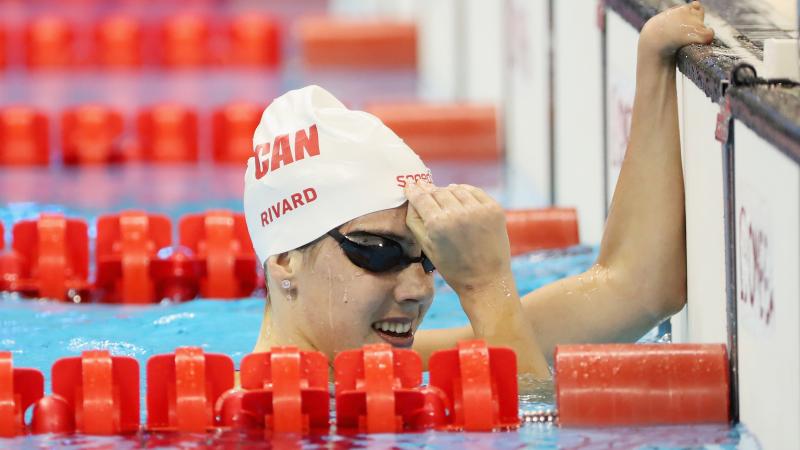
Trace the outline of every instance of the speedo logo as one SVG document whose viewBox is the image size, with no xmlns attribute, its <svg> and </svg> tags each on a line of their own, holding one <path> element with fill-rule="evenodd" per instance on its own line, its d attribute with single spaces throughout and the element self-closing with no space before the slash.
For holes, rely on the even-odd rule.
<svg viewBox="0 0 800 450">
<path fill-rule="evenodd" d="M 308 130 L 302 129 L 294 133 L 294 144 L 292 148 L 290 138 L 290 134 L 276 136 L 272 143 L 265 143 L 256 145 L 253 151 L 253 155 L 255 160 L 255 179 L 259 180 L 269 173 L 303 159 L 307 156 L 312 157 L 320 155 L 317 126 L 314 123 Z"/>
</svg>

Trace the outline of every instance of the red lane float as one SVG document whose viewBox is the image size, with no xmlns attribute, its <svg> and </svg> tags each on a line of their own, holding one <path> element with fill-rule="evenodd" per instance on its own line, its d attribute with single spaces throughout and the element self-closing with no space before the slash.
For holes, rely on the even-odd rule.
<svg viewBox="0 0 800 450">
<path fill-rule="evenodd" d="M 210 50 L 209 46 L 210 34 L 210 27 L 207 18 L 192 14 L 182 14 L 167 19 L 162 25 L 160 39 L 161 61 L 164 66 L 178 68 L 199 67 L 210 62 Z"/>
<path fill-rule="evenodd" d="M 538 250 L 565 248 L 580 244 L 577 214 L 575 208 L 545 208 L 543 209 L 523 209 L 506 211 L 506 223 L 512 256 L 518 255 Z"/>
<path fill-rule="evenodd" d="M 228 64 L 234 65 L 260 67 L 277 67 L 280 60 L 280 51 L 279 28 L 276 22 L 272 18 L 262 15 L 248 13 L 236 17 L 227 25 L 228 43 L 228 55 L 226 60 Z"/>
<path fill-rule="evenodd" d="M 213 113 L 212 122 L 213 159 L 217 162 L 244 165 L 253 154 L 252 143 L 253 133 L 260 121 L 263 108 L 257 104 L 241 102 L 235 102 L 222 107 Z"/>
<path fill-rule="evenodd" d="M 11 106 L 0 109 L 0 165 L 47 165 L 49 160 L 48 119 L 44 114 L 26 106 Z"/>
<path fill-rule="evenodd" d="M 6 351 L 0 351 L 0 438 L 8 438 L 24 434 L 27 428 L 24 422 L 24 418 L 27 408 L 43 397 L 44 391 L 44 378 L 39 370 L 23 368 L 14 368 L 12 354 Z"/>
<path fill-rule="evenodd" d="M 181 245 L 189 248 L 194 252 L 197 263 L 202 267 L 200 274 L 200 293 L 205 298 L 239 298 L 249 296 L 256 287 L 256 259 L 249 236 L 244 215 L 222 210 L 216 210 L 204 213 L 184 216 L 179 223 L 179 239 Z"/>
<path fill-rule="evenodd" d="M 25 295 L 77 300 L 96 298 L 103 302 L 148 303 L 163 299 L 183 301 L 195 298 L 199 294 L 206 298 L 238 298 L 250 296 L 256 288 L 263 288 L 263 276 L 259 270 L 242 214 L 228 211 L 211 211 L 183 216 L 178 227 L 180 245 L 173 248 L 171 222 L 167 217 L 138 211 L 130 211 L 119 214 L 101 216 L 97 222 L 96 259 L 96 278 L 93 286 L 88 283 L 88 240 L 86 224 L 75 219 L 64 219 L 65 238 L 59 238 L 56 216 L 44 215 L 45 221 L 22 221 L 16 233 L 14 251 L 0 253 L 0 290 L 20 292 Z M 508 210 L 506 214 L 511 250 L 514 255 L 538 249 L 559 248 L 577 244 L 577 219 L 573 209 L 547 209 L 543 210 Z M 39 264 L 53 264 L 60 257 L 67 270 L 41 270 Z"/>
<path fill-rule="evenodd" d="M 440 430 L 488 431 L 518 427 L 516 359 L 512 349 L 488 347 L 481 340 L 459 342 L 457 349 L 434 352 L 429 361 L 431 386 L 420 388 L 422 364 L 417 353 L 380 344 L 338 354 L 335 363 L 337 427 L 343 433 L 407 432 L 435 428 Z M 597 344 L 557 346 L 555 357 L 556 392 L 560 426 L 629 426 L 670 424 L 727 423 L 729 419 L 728 359 L 724 344 Z M 219 427 L 280 433 L 327 432 L 329 407 L 327 358 L 321 353 L 301 351 L 293 347 L 274 347 L 271 352 L 250 354 L 242 360 L 241 390 L 233 389 L 233 362 L 225 355 L 204 354 L 200 348 L 178 348 L 174 354 L 155 356 L 148 361 L 148 429 L 201 432 Z M 78 357 L 59 359 L 52 367 L 53 395 L 42 398 L 43 378 L 35 369 L 13 369 L 10 352 L 0 352 L 0 436 L 14 436 L 26 432 L 23 416 L 28 405 L 35 404 L 30 429 L 35 433 L 120 434 L 138 430 L 138 363 L 131 357 L 112 357 L 107 351 L 91 350 Z"/>
<path fill-rule="evenodd" d="M 106 435 L 137 432 L 139 428 L 139 371 L 138 362 L 132 357 L 112 356 L 105 350 L 92 350 L 83 352 L 81 357 L 70 357 L 57 360 L 52 367 L 52 395 L 44 398 L 37 403 L 34 410 L 32 427 L 34 433 L 63 433 L 74 432 L 96 435 Z"/>
<path fill-rule="evenodd" d="M 411 147 L 425 161 L 442 160 L 475 161 L 497 160 L 501 155 L 500 136 L 498 132 L 498 121 L 495 108 L 490 105 L 459 104 L 403 103 L 375 103 L 364 108 L 379 118 Z"/>
<path fill-rule="evenodd" d="M 196 259 L 194 255 L 190 250 L 180 247 L 172 247 L 164 250 L 168 250 L 167 254 L 162 255 L 160 251 L 156 258 L 150 260 L 150 274 L 153 280 L 155 289 L 155 300 L 167 299 L 176 302 L 181 302 L 193 299 L 198 295 L 200 287 L 199 282 L 203 269 L 202 265 Z"/>
<path fill-rule="evenodd" d="M 334 362 L 336 394 L 336 412 L 337 428 L 342 431 L 374 433 L 397 433 L 417 428 L 416 419 L 425 413 L 425 393 L 419 389 L 422 381 L 422 361 L 419 355 L 412 350 L 394 349 L 387 344 L 365 345 L 362 349 L 345 351 L 338 354 Z"/>
<path fill-rule="evenodd" d="M 123 131 L 123 119 L 121 114 L 103 106 L 97 105 L 83 105 L 68 110 L 63 113 L 61 122 L 62 140 L 62 155 L 65 164 L 101 164 L 119 161 L 121 157 L 120 139 Z"/>
<path fill-rule="evenodd" d="M 142 156 L 145 161 L 159 163 L 179 163 L 196 162 L 198 158 L 198 120 L 196 112 L 178 104 L 160 104 L 139 113 L 137 123 Z"/>
<path fill-rule="evenodd" d="M 221 409 L 222 425 L 238 428 L 263 428 L 267 431 L 278 433 L 286 432 L 295 433 L 322 432 L 328 430 L 329 403 L 328 380 L 328 361 L 323 353 L 308 351 L 300 351 L 294 347 L 273 347 L 270 352 L 249 354 L 242 360 L 240 374 L 242 387 L 246 391 L 239 391 L 225 397 Z"/>
<path fill-rule="evenodd" d="M 142 32 L 140 24 L 135 18 L 121 15 L 115 15 L 106 18 L 95 25 L 94 32 L 95 47 L 93 61 L 100 66 L 110 68 L 139 68 L 142 64 Z"/>
<path fill-rule="evenodd" d="M 429 360 L 430 386 L 443 390 L 448 400 L 447 409 L 450 413 L 447 418 L 448 424 L 444 428 L 454 430 L 475 431 L 489 431 L 494 429 L 515 427 L 519 425 L 516 356 L 511 348 L 502 348 L 488 347 L 483 340 L 460 341 L 456 349 L 435 352 Z"/>
<path fill-rule="evenodd" d="M 229 356 L 221 354 L 205 354 L 200 347 L 183 347 L 176 349 L 175 354 L 158 355 L 151 357 L 147 363 L 147 429 L 158 431 L 204 432 L 220 424 L 215 419 L 215 406 L 222 394 L 234 387 L 234 364 Z"/>
<path fill-rule="evenodd" d="M 350 68 L 411 69 L 415 68 L 417 59 L 416 26 L 412 23 L 377 20 L 361 20 L 319 17 L 300 19 L 298 29 L 304 64 L 310 67 L 343 67 Z"/>
<path fill-rule="evenodd" d="M 101 300 L 107 302 L 134 303 L 149 303 L 157 300 L 154 279 L 151 273 L 151 261 L 155 259 L 158 250 L 171 244 L 171 222 L 167 216 L 146 213 L 138 211 L 128 211 L 119 214 L 100 216 L 97 221 L 96 259 L 97 263 L 96 287 L 101 290 Z"/>
<path fill-rule="evenodd" d="M 14 286 L 5 286 L 28 296 L 43 297 L 62 301 L 73 300 L 76 295 L 83 299 L 88 297 L 90 286 L 88 281 L 89 257 L 88 226 L 83 220 L 67 218 L 60 214 L 43 213 L 38 220 L 26 220 L 18 222 L 13 227 L 12 256 L 6 257 L 7 270 L 15 268 L 16 272 L 7 272 L 7 276 L 14 280 Z M 10 260 L 16 258 L 16 264 Z"/>
<path fill-rule="evenodd" d="M 560 425 L 577 427 L 594 426 L 627 426 L 675 424 L 726 423 L 730 421 L 728 363 L 726 348 L 723 344 L 590 344 L 586 345 L 559 345 L 555 352 L 555 386 Z"/>
<path fill-rule="evenodd" d="M 72 66 L 75 62 L 74 48 L 75 33 L 73 25 L 60 17 L 45 16 L 33 20 L 25 27 L 25 57 L 28 67 L 34 69 L 63 69 Z"/>
<path fill-rule="evenodd" d="M 4 27 L 0 24 L 0 69 L 4 69 L 7 63 L 6 40 L 7 42 L 6 35 L 6 31 Z"/>
</svg>

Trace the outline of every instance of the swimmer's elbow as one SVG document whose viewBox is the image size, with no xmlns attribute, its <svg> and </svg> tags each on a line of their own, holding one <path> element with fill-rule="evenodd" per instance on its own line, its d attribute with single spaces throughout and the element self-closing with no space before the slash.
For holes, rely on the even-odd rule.
<svg viewBox="0 0 800 450">
<path fill-rule="evenodd" d="M 686 304 L 687 300 L 686 278 L 685 273 L 678 276 L 666 277 L 654 281 L 651 286 L 643 290 L 640 297 L 647 303 L 647 309 L 652 313 L 656 320 L 660 321 L 680 312 Z"/>
<path fill-rule="evenodd" d="M 681 271 L 654 273 L 645 273 L 635 270 L 630 271 L 622 271 L 616 278 L 621 281 L 618 285 L 622 292 L 622 296 L 640 304 L 652 319 L 659 321 L 669 317 L 681 311 L 687 303 L 687 286 L 685 270 Z"/>
<path fill-rule="evenodd" d="M 673 295 L 655 297 L 652 301 L 651 307 L 654 317 L 659 321 L 666 319 L 678 313 L 683 309 L 687 302 L 685 292 L 681 295 L 677 293 Z"/>
</svg>

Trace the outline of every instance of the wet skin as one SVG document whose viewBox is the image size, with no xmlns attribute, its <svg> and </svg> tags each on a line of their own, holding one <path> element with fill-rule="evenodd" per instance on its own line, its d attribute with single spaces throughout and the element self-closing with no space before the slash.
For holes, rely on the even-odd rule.
<svg viewBox="0 0 800 450">
<path fill-rule="evenodd" d="M 301 348 L 321 350 L 331 358 L 339 351 L 359 347 L 364 344 L 386 342 L 399 347 L 411 347 L 416 330 L 430 306 L 433 298 L 433 274 L 426 274 L 420 264 L 412 264 L 402 269 L 383 273 L 373 273 L 352 264 L 333 237 L 325 237 L 309 248 L 271 257 L 266 264 L 272 279 L 281 281 L 270 284 L 270 301 L 266 311 L 265 320 L 257 349 L 266 349 L 274 345 L 294 345 Z M 400 207 L 366 215 L 347 223 L 339 228 L 340 232 L 354 241 L 366 244 L 376 244 L 375 234 L 399 242 L 407 255 L 419 257 L 421 250 L 405 222 L 407 206 Z M 374 326 L 385 321 L 395 324 L 411 324 L 411 331 L 406 333 L 385 333 Z M 282 280 L 290 280 L 291 289 L 281 287 Z M 408 335 L 396 338 L 390 334 Z"/>
<path fill-rule="evenodd" d="M 412 185 L 405 191 L 411 205 L 367 215 L 343 225 L 342 233 L 354 231 L 390 232 L 402 238 L 407 253 L 415 257 L 423 249 L 458 296 L 470 322 L 470 327 L 416 332 L 413 345 L 425 362 L 434 350 L 453 347 L 459 340 L 478 337 L 494 345 L 507 345 L 517 352 L 519 370 L 541 378 L 549 377 L 547 365 L 558 343 L 635 341 L 659 322 L 682 308 L 686 300 L 686 265 L 684 201 L 675 80 L 675 52 L 687 44 L 708 44 L 714 32 L 703 25 L 704 9 L 698 2 L 666 10 L 653 18 L 643 27 L 638 46 L 637 83 L 629 144 L 616 187 L 597 262 L 584 273 L 547 285 L 519 299 L 511 272 L 508 242 L 502 208 L 479 189 L 464 185 L 444 186 Z M 288 252 L 268 258 L 270 296 L 256 349 L 263 352 L 273 345 L 291 345 L 323 351 L 330 357 L 341 350 L 383 340 L 373 327 L 376 321 L 400 317 L 410 320 L 415 331 L 432 301 L 432 278 L 417 264 L 390 274 L 371 274 L 351 264 L 333 239 L 325 238 L 309 250 Z M 290 280 L 292 289 L 280 289 L 283 279 Z"/>
</svg>

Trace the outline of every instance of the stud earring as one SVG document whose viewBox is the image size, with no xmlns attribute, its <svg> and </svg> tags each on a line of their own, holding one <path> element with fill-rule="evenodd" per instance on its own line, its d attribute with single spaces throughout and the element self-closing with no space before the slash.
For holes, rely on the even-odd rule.
<svg viewBox="0 0 800 450">
<path fill-rule="evenodd" d="M 281 287 L 286 290 L 290 289 L 291 287 L 291 281 L 287 279 L 285 279 L 281 281 Z"/>
</svg>

